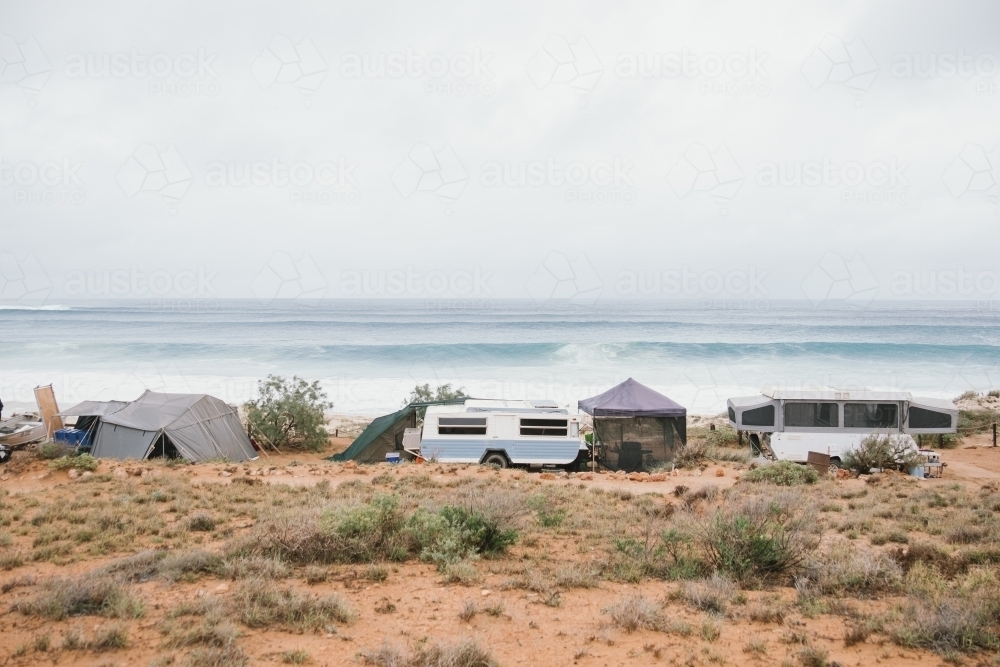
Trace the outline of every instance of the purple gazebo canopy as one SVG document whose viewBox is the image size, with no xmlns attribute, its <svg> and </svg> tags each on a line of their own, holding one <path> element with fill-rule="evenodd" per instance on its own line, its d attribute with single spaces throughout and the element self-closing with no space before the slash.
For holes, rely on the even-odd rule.
<svg viewBox="0 0 1000 667">
<path fill-rule="evenodd" d="M 579 409 L 595 417 L 686 417 L 686 408 L 665 396 L 631 378 L 598 395 L 578 402 Z"/>
</svg>

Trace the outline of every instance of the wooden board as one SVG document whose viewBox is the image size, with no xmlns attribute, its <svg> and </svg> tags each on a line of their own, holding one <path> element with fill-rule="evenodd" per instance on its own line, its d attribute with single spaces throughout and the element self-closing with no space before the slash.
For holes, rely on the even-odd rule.
<svg viewBox="0 0 1000 667">
<path fill-rule="evenodd" d="M 35 387 L 34 392 L 35 398 L 41 414 L 42 420 L 46 428 L 47 440 L 51 441 L 56 430 L 62 429 L 64 425 L 61 417 L 56 416 L 59 412 L 59 410 L 52 385 Z"/>
</svg>

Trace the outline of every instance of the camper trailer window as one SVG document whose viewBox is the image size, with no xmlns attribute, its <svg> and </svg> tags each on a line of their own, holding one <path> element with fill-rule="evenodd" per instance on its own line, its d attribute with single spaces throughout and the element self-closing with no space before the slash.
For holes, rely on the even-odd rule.
<svg viewBox="0 0 1000 667">
<path fill-rule="evenodd" d="M 736 421 L 736 416 L 735 411 L 732 407 L 728 407 L 728 416 L 730 421 L 735 423 Z"/>
<path fill-rule="evenodd" d="M 540 419 L 520 419 L 520 435 L 525 436 L 567 436 L 567 432 L 568 420 Z"/>
<path fill-rule="evenodd" d="M 786 402 L 784 406 L 784 426 L 789 427 L 799 427 L 818 428 L 839 427 L 838 404 L 834 403 L 792 402 Z"/>
<path fill-rule="evenodd" d="M 844 403 L 844 420 L 846 428 L 873 428 L 877 429 L 888 428 L 898 428 L 898 405 L 891 403 L 882 404 L 874 403 Z"/>
<path fill-rule="evenodd" d="M 773 405 L 768 405 L 763 407 L 742 411 L 742 424 L 746 426 L 762 426 L 773 427 L 775 419 L 775 409 Z"/>
<path fill-rule="evenodd" d="M 487 430 L 487 417 L 473 418 L 463 417 L 459 418 L 445 417 L 440 417 L 438 421 L 438 435 L 485 435 Z"/>
<path fill-rule="evenodd" d="M 909 427 L 916 429 L 951 429 L 951 415 L 947 413 L 911 406 L 909 412 Z"/>
</svg>

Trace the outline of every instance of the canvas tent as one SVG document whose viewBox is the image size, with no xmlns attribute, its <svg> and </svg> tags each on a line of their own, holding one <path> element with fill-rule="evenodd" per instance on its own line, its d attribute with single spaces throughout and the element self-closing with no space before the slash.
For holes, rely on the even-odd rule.
<svg viewBox="0 0 1000 667">
<path fill-rule="evenodd" d="M 595 438 L 600 444 L 597 458 L 601 464 L 614 470 L 636 471 L 656 463 L 671 461 L 679 444 L 686 443 L 686 409 L 671 399 L 630 378 L 601 394 L 578 402 L 579 409 L 594 417 Z"/>
<path fill-rule="evenodd" d="M 403 435 L 405 428 L 416 428 L 417 406 L 413 405 L 408 405 L 397 412 L 376 418 L 352 443 L 345 451 L 330 457 L 330 460 L 341 461 L 353 460 L 362 463 L 369 463 L 384 462 L 386 453 L 397 451 L 402 452 Z"/>
<path fill-rule="evenodd" d="M 97 458 L 144 459 L 153 456 L 177 456 L 196 461 L 217 458 L 238 462 L 256 458 L 253 448 L 234 408 L 217 398 L 202 394 L 169 394 L 146 391 L 143 395 L 119 410 L 99 417 L 99 422 L 91 454 Z"/>
</svg>

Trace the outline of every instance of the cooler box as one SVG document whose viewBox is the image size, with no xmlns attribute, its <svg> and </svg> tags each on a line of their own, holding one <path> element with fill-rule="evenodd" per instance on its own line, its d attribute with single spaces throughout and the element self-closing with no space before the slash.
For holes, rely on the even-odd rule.
<svg viewBox="0 0 1000 667">
<path fill-rule="evenodd" d="M 401 457 L 398 452 L 391 452 L 385 454 L 385 459 L 387 463 L 401 463 Z"/>
<path fill-rule="evenodd" d="M 74 447 L 89 447 L 91 443 L 90 431 L 71 428 L 56 430 L 53 435 L 54 442 L 59 442 Z"/>
</svg>

